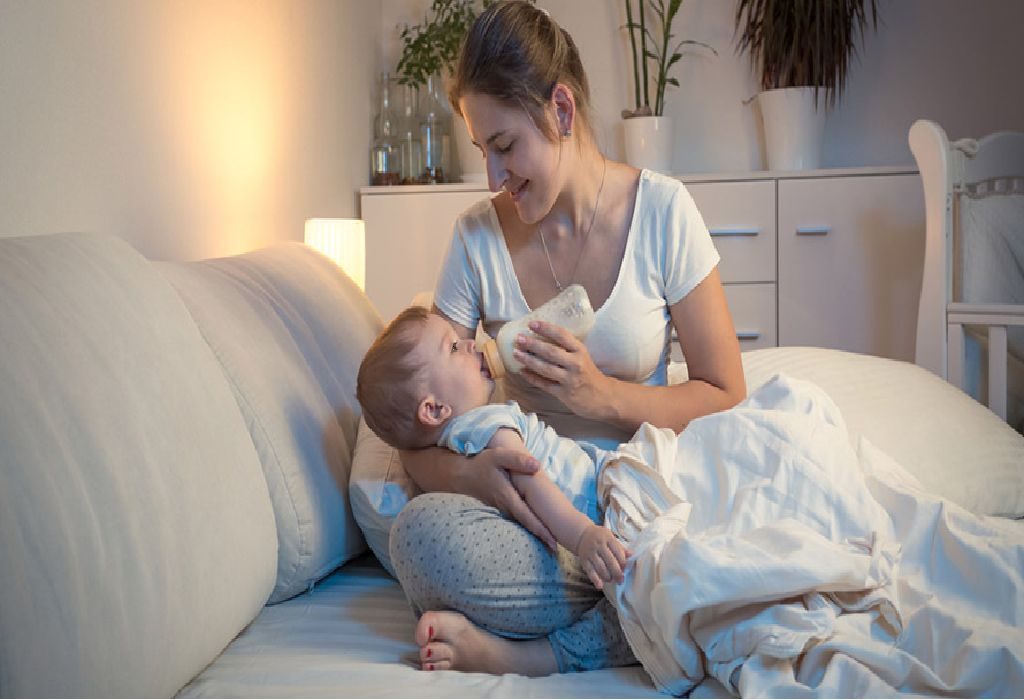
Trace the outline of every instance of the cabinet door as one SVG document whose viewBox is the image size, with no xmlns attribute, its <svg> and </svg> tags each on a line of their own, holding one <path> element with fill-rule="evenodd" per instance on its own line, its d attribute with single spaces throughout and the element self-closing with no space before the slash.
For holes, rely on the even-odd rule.
<svg viewBox="0 0 1024 700">
<path fill-rule="evenodd" d="M 447 251 L 456 219 L 460 213 L 473 204 L 488 196 L 486 190 L 457 191 L 442 191 L 403 193 L 397 192 L 361 194 L 361 215 L 365 222 L 366 234 L 366 293 L 386 322 L 408 305 L 416 294 L 424 291 L 433 292 L 441 265 Z"/>
<path fill-rule="evenodd" d="M 721 258 L 719 272 L 724 283 L 741 282 L 773 282 L 776 278 L 775 182 L 770 180 L 760 181 L 691 183 L 686 185 L 703 218 Z"/>
<path fill-rule="evenodd" d="M 779 276 L 778 281 L 779 344 L 827 347 L 913 361 L 916 332 L 916 315 L 923 266 L 924 212 L 922 188 L 917 174 L 779 180 L 778 193 Z"/>
</svg>

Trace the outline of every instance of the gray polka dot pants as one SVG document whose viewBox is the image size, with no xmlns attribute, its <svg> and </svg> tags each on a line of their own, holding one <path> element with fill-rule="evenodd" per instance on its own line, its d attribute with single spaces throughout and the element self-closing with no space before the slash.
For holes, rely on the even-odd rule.
<svg viewBox="0 0 1024 700">
<path fill-rule="evenodd" d="M 561 547 L 554 554 L 522 526 L 473 498 L 458 494 L 430 493 L 416 497 L 400 512 L 390 532 L 390 556 L 399 579 L 417 615 L 430 610 L 456 610 L 485 630 L 510 639 L 549 638 L 560 672 L 573 672 L 637 663 L 619 626 L 613 605 L 591 585 L 574 555 Z"/>
</svg>

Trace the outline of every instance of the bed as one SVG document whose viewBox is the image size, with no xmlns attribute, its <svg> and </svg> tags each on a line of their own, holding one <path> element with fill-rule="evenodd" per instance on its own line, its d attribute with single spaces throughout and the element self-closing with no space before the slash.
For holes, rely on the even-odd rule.
<svg viewBox="0 0 1024 700">
<path fill-rule="evenodd" d="M 1003 131 L 980 138 L 950 141 L 942 127 L 930 120 L 918 120 L 909 131 L 909 142 L 921 175 L 926 207 L 926 248 L 917 327 L 916 363 L 957 385 L 1020 430 L 1024 429 L 1024 222 L 1024 133 Z"/>
</svg>

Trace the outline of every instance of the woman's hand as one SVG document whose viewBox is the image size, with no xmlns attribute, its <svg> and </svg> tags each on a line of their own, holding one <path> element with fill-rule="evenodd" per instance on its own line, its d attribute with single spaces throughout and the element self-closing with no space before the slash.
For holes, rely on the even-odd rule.
<svg viewBox="0 0 1024 700">
<path fill-rule="evenodd" d="M 459 478 L 458 490 L 496 508 L 503 513 L 513 518 L 553 550 L 556 548 L 556 540 L 549 530 L 534 513 L 512 483 L 509 471 L 529 475 L 540 470 L 540 463 L 525 450 L 500 447 L 493 447 L 484 450 L 468 460 L 467 467 Z"/>
<path fill-rule="evenodd" d="M 553 324 L 541 321 L 532 321 L 529 328 L 537 335 L 522 334 L 515 340 L 514 357 L 525 365 L 521 375 L 532 385 L 542 389 L 557 398 L 576 414 L 583 417 L 600 419 L 604 417 L 601 407 L 609 403 L 610 386 L 613 381 L 596 367 L 585 345 L 565 329 Z"/>
</svg>

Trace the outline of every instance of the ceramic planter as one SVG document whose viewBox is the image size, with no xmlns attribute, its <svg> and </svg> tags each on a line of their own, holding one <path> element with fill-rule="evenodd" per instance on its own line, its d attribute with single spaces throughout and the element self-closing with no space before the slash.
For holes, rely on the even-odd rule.
<svg viewBox="0 0 1024 700">
<path fill-rule="evenodd" d="M 811 87 L 795 87 L 770 90 L 759 93 L 758 98 L 763 124 L 764 142 L 768 169 L 775 171 L 812 170 L 820 168 L 825 119 L 825 107 L 815 105 L 815 89 Z"/>
<path fill-rule="evenodd" d="M 631 165 L 641 169 L 645 168 L 665 174 L 672 174 L 673 130 L 671 118 L 663 116 L 645 116 L 623 119 L 623 126 L 625 149 L 625 160 Z"/>
</svg>

